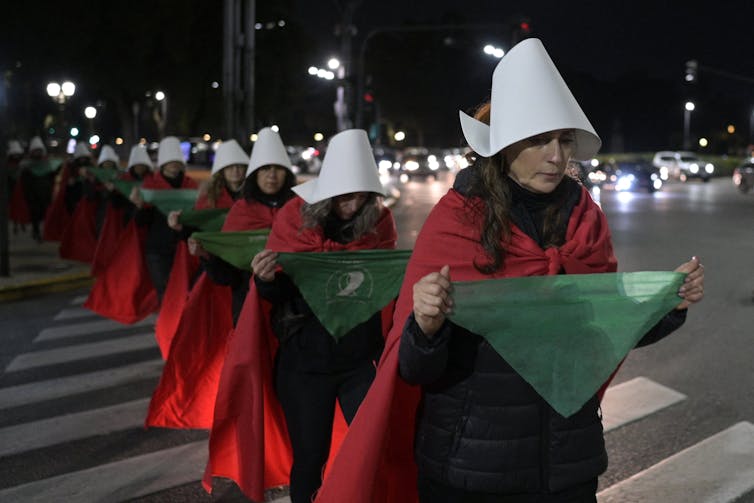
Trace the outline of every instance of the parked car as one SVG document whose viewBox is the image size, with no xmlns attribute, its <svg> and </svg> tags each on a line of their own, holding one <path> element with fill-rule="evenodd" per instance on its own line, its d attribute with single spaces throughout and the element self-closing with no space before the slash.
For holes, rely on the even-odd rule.
<svg viewBox="0 0 754 503">
<path fill-rule="evenodd" d="M 732 179 L 734 183 L 742 193 L 748 193 L 754 186 L 754 158 L 751 158 L 740 166 L 736 167 L 733 172 Z"/>
<path fill-rule="evenodd" d="M 643 159 L 631 159 L 618 161 L 614 163 L 614 173 L 616 177 L 615 186 L 615 191 L 632 191 L 643 190 L 652 193 L 662 188 L 663 183 L 659 170 L 650 161 Z"/>
<path fill-rule="evenodd" d="M 661 151 L 656 153 L 653 159 L 653 165 L 659 169 L 662 179 L 667 179 L 666 176 L 675 178 L 685 182 L 691 178 L 698 178 L 707 183 L 714 174 L 714 165 L 701 159 L 698 155 L 692 152 L 684 151 Z"/>
</svg>

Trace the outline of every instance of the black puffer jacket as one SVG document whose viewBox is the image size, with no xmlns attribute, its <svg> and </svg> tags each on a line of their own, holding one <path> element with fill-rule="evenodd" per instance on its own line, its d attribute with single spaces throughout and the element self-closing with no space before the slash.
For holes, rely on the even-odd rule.
<svg viewBox="0 0 754 503">
<path fill-rule="evenodd" d="M 447 321 L 433 338 L 426 338 L 411 314 L 405 325 L 399 352 L 400 375 L 409 383 L 423 385 L 423 397 L 417 417 L 415 454 L 420 476 L 438 483 L 467 491 L 503 494 L 558 492 L 595 480 L 608 467 L 598 400 L 595 396 L 572 416 L 565 418 L 552 409 L 537 393 L 483 338 Z M 513 188 L 513 221 L 536 241 L 541 219 L 537 213 L 543 206 L 540 196 L 520 193 L 521 188 Z M 685 321 L 685 312 L 672 311 L 645 336 L 640 344 L 657 341 L 677 328 Z M 467 179 L 460 178 L 454 187 L 461 192 Z M 574 195 L 581 191 L 575 184 L 570 190 Z M 566 209 L 569 213 L 575 203 L 572 199 Z"/>
</svg>

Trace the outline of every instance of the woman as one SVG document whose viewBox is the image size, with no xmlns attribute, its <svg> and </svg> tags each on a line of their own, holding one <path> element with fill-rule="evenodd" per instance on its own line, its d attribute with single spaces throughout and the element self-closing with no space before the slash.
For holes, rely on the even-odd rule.
<svg viewBox="0 0 754 503">
<path fill-rule="evenodd" d="M 291 170 L 291 163 L 279 134 L 270 128 L 263 128 L 258 134 L 245 175 L 242 189 L 243 197 L 235 202 L 227 216 L 222 230 L 226 232 L 244 231 L 271 228 L 274 216 L 283 205 L 294 195 L 291 189 L 295 183 L 295 176 Z M 200 256 L 210 278 L 217 284 L 230 286 L 233 291 L 233 321 L 237 319 L 246 296 L 251 275 L 248 271 L 239 270 L 217 256 L 207 254 L 195 240 L 189 238 L 189 252 Z"/>
<path fill-rule="evenodd" d="M 145 204 L 141 194 L 138 190 L 133 190 L 129 198 L 138 209 L 134 217 L 137 225 L 148 228 L 144 254 L 152 283 L 161 302 L 173 262 L 173 256 L 180 236 L 168 226 L 167 218 L 153 206 Z M 165 190 L 178 189 L 197 189 L 197 183 L 185 174 L 186 164 L 181 149 L 179 140 L 175 137 L 166 137 L 161 140 L 158 149 L 158 172 L 143 183 L 142 188 L 147 189 Z"/>
<path fill-rule="evenodd" d="M 250 272 L 238 269 L 216 256 L 208 254 L 198 242 L 189 237 L 189 251 L 199 256 L 207 274 L 199 277 L 189 293 L 173 338 L 160 382 L 152 397 L 146 422 L 147 426 L 182 428 L 210 428 L 222 363 L 227 350 L 228 336 L 232 329 L 248 289 Z M 294 177 L 290 169 L 290 161 L 279 135 L 268 127 L 259 132 L 248 166 L 242 168 L 248 173 L 243 183 L 243 198 L 236 201 L 226 218 L 223 230 L 228 232 L 271 228 L 274 215 L 291 196 Z M 195 357 L 201 353 L 201 360 Z"/>
<path fill-rule="evenodd" d="M 53 161 L 47 158 L 47 150 L 41 138 L 35 135 L 29 145 L 29 158 L 21 161 L 19 179 L 28 208 L 32 227 L 32 236 L 39 243 L 42 239 L 40 227 L 51 201 L 55 175 L 58 165 Z"/>
<path fill-rule="evenodd" d="M 461 281 L 511 277 L 615 272 L 617 267 L 605 216 L 579 184 L 564 174 L 570 158 L 587 159 L 596 154 L 600 141 L 538 39 L 526 39 L 505 55 L 494 72 L 491 102 L 480 109 L 476 119 L 460 116 L 465 138 L 481 159 L 458 175 L 453 189 L 440 200 L 424 224 L 409 263 L 387 345 L 392 349 L 381 361 L 379 374 L 345 442 L 331 475 L 316 501 L 522 502 L 596 502 L 597 478 L 607 466 L 597 392 L 569 417 L 562 416 L 482 337 L 446 319 L 454 304 L 450 279 Z M 703 298 L 703 268 L 695 257 L 676 270 L 688 274 L 678 294 L 678 306 L 662 318 L 638 344 L 649 344 L 669 334 L 684 322 L 687 307 Z M 351 481 L 345 477 L 350 469 L 358 473 Z"/>
<path fill-rule="evenodd" d="M 318 320 L 292 280 L 277 265 L 277 252 L 320 252 L 394 248 L 397 238 L 392 213 L 381 204 L 382 189 L 373 155 L 366 133 L 361 130 L 346 130 L 332 138 L 318 178 L 293 188 L 298 196 L 287 203 L 275 218 L 266 249 L 255 256 L 251 263 L 254 279 L 228 350 L 217 400 L 210 447 L 210 461 L 205 476 L 205 487 L 214 474 L 233 477 L 249 497 L 260 501 L 266 488 L 290 483 L 290 496 L 293 503 L 309 502 L 320 484 L 322 471 L 328 457 L 333 433 L 336 399 L 347 423 L 353 418 L 374 376 L 374 363 L 382 351 L 382 328 L 380 311 L 353 329 L 337 342 Z M 235 397 L 246 385 L 253 403 L 241 403 Z M 237 449 L 240 464 L 234 464 L 227 452 Z M 255 369 L 250 384 L 244 370 L 250 366 Z M 265 470 L 238 471 L 248 464 Z M 238 430 L 234 441 L 227 435 L 234 430 Z M 284 415 L 284 424 L 280 424 L 280 407 Z M 274 371 L 270 358 L 274 354 Z"/>
</svg>

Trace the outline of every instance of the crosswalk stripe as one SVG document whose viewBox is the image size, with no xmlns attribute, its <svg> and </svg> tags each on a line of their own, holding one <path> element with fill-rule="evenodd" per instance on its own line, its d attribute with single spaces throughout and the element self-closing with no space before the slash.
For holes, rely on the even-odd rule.
<svg viewBox="0 0 754 503">
<path fill-rule="evenodd" d="M 80 307 L 76 307 L 74 308 L 69 308 L 63 309 L 52 319 L 56 321 L 61 320 L 88 317 L 94 317 L 98 315 L 90 310 Z"/>
<path fill-rule="evenodd" d="M 124 366 L 111 368 L 105 370 L 19 385 L 10 387 L 0 388 L 0 409 L 5 409 L 72 395 L 116 386 L 144 379 L 158 378 L 162 374 L 163 362 L 160 358 Z"/>
<path fill-rule="evenodd" d="M 680 393 L 644 377 L 638 377 L 631 380 L 608 388 L 601 404 L 603 419 L 603 427 L 606 432 L 656 412 L 664 408 L 684 400 L 686 396 Z"/>
<path fill-rule="evenodd" d="M 65 442 L 139 427 L 143 425 L 150 399 L 141 399 L 108 407 L 71 414 L 0 428 L 0 456 L 6 456 L 49 446 Z"/>
<path fill-rule="evenodd" d="M 81 502 L 89 503 L 94 501 L 109 502 L 118 502 L 140 497 L 180 485 L 200 480 L 207 460 L 207 441 L 200 441 L 169 449 L 159 451 L 92 468 L 0 490 L 0 501 L 46 502 L 55 501 L 64 501 L 68 503 Z"/>
<path fill-rule="evenodd" d="M 598 493 L 598 503 L 652 502 L 673 503 L 709 503 L 732 502 L 754 490 L 754 424 L 747 422 L 739 422 L 731 427 L 663 460 L 657 464 Z"/>
<path fill-rule="evenodd" d="M 13 359 L 6 369 L 6 372 L 10 372 L 51 365 L 105 356 L 125 352 L 152 348 L 157 346 L 154 333 L 129 335 L 92 343 L 81 344 L 46 350 L 35 351 L 22 354 Z"/>
<path fill-rule="evenodd" d="M 119 330 L 127 329 L 131 327 L 142 327 L 154 325 L 156 317 L 153 315 L 131 325 L 126 325 L 110 320 L 100 320 L 47 328 L 40 332 L 33 342 L 37 342 L 60 339 L 77 336 Z"/>
<path fill-rule="evenodd" d="M 89 295 L 81 295 L 83 296 L 78 296 L 73 299 L 70 304 L 73 305 L 83 305 L 83 303 L 87 300 L 88 296 Z"/>
</svg>

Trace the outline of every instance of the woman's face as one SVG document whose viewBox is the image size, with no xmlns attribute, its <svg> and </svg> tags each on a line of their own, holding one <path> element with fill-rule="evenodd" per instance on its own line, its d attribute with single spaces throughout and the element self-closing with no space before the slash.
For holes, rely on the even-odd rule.
<svg viewBox="0 0 754 503">
<path fill-rule="evenodd" d="M 504 149 L 503 154 L 509 168 L 509 176 L 522 187 L 532 192 L 539 193 L 551 193 L 563 179 L 567 165 L 575 148 L 575 132 L 571 129 L 552 131 L 524 139 Z"/>
<path fill-rule="evenodd" d="M 99 165 L 100 168 L 105 169 L 114 169 L 116 168 L 116 164 L 112 161 L 105 161 Z"/>
<path fill-rule="evenodd" d="M 147 165 L 141 164 L 136 164 L 131 168 L 136 175 L 140 177 L 141 177 L 150 169 Z"/>
<path fill-rule="evenodd" d="M 181 162 L 177 161 L 171 161 L 164 164 L 161 169 L 163 175 L 167 178 L 175 178 L 182 171 L 184 166 Z"/>
<path fill-rule="evenodd" d="M 240 186 L 245 176 L 246 166 L 242 164 L 236 164 L 225 167 L 222 171 L 223 175 L 226 184 L 236 188 Z"/>
<path fill-rule="evenodd" d="M 259 168 L 255 171 L 257 184 L 263 194 L 270 195 L 277 194 L 283 187 L 285 182 L 287 171 L 284 167 L 276 165 L 267 165 Z"/>
<path fill-rule="evenodd" d="M 352 218 L 362 207 L 370 195 L 368 192 L 355 192 L 333 197 L 333 210 L 339 219 L 346 221 Z"/>
</svg>

